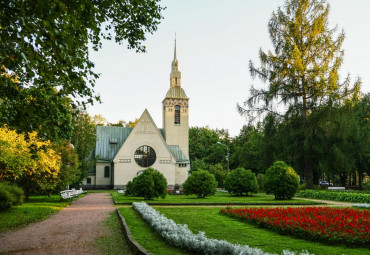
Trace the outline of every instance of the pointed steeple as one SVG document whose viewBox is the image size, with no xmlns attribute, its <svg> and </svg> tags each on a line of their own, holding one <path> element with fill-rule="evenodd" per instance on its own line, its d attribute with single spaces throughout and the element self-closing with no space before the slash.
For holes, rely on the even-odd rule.
<svg viewBox="0 0 370 255">
<path fill-rule="evenodd" d="M 176 45 L 176 36 L 175 34 L 175 39 L 174 54 L 174 58 L 172 62 L 172 70 L 170 76 L 170 87 L 181 87 L 181 73 L 178 68 L 177 52 Z"/>
</svg>

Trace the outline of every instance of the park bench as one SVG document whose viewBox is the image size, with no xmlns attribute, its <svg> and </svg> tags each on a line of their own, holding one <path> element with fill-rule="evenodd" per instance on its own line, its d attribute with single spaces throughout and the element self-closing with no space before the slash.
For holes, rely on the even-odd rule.
<svg viewBox="0 0 370 255">
<path fill-rule="evenodd" d="M 328 187 L 328 190 L 345 190 L 345 187 Z"/>
<path fill-rule="evenodd" d="M 84 193 L 84 192 L 81 187 L 79 190 L 77 190 L 73 188 L 71 189 L 73 190 L 65 190 L 60 192 L 61 198 L 64 199 L 70 199 L 83 193 Z"/>
</svg>

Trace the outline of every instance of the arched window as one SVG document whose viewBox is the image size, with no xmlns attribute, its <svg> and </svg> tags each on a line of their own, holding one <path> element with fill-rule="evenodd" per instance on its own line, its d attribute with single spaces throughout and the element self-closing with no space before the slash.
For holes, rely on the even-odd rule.
<svg viewBox="0 0 370 255">
<path fill-rule="evenodd" d="M 110 167 L 109 166 L 105 166 L 104 171 L 104 176 L 105 178 L 109 178 L 110 176 Z"/>
<path fill-rule="evenodd" d="M 181 107 L 178 105 L 176 105 L 175 108 L 175 117 L 174 124 L 180 124 L 180 111 Z"/>
</svg>

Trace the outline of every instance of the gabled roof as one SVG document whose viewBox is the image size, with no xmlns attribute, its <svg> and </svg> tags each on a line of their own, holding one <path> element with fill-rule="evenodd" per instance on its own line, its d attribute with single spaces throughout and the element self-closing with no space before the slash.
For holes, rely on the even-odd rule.
<svg viewBox="0 0 370 255">
<path fill-rule="evenodd" d="M 175 159 L 176 161 L 176 163 L 188 163 L 190 162 L 188 158 L 186 156 L 182 151 L 178 145 L 168 145 L 168 147 L 171 153 Z"/>
<path fill-rule="evenodd" d="M 122 146 L 133 129 L 133 128 L 124 127 L 108 126 L 97 126 L 96 134 L 97 138 L 95 150 L 95 156 L 98 162 L 111 162 L 114 158 Z M 165 140 L 165 133 L 163 129 L 159 129 L 160 133 Z"/>
</svg>

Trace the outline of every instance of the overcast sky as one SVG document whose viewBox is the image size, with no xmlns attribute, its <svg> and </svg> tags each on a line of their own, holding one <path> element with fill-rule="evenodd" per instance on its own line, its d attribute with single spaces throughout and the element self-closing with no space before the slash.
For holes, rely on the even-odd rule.
<svg viewBox="0 0 370 255">
<path fill-rule="evenodd" d="M 163 12 L 164 18 L 155 34 L 146 36 L 147 53 L 137 53 L 132 50 L 127 50 L 125 45 L 119 45 L 109 41 L 103 43 L 103 49 L 98 52 L 91 52 L 91 57 L 96 66 L 95 71 L 102 74 L 96 85 L 96 91 L 104 102 L 88 108 L 90 115 L 101 114 L 110 122 L 127 121 L 140 117 L 146 107 L 160 129 L 162 125 L 162 102 L 170 85 L 169 77 L 173 55 L 175 31 L 177 35 L 177 56 L 182 77 L 182 86 L 190 99 L 189 120 L 190 126 L 228 129 L 231 136 L 236 136 L 246 121 L 236 110 L 236 103 L 242 104 L 249 94 L 249 89 L 252 84 L 263 85 L 257 80 L 253 81 L 248 71 L 249 59 L 258 64 L 258 52 L 260 47 L 265 51 L 272 49 L 267 29 L 267 25 L 273 11 L 284 4 L 284 0 L 175 0 L 162 1 L 161 5 L 167 7 Z M 330 0 L 331 10 L 329 16 L 329 27 L 337 25 L 339 29 L 344 29 L 346 36 L 343 46 L 345 52 L 343 65 L 340 71 L 342 80 L 349 72 L 353 82 L 358 75 L 363 81 L 362 92 L 370 92 L 370 0 Z"/>
</svg>

